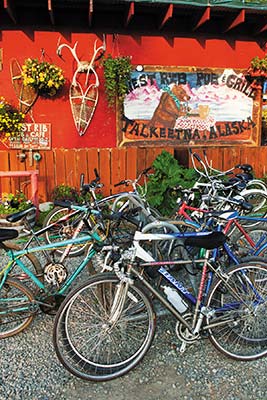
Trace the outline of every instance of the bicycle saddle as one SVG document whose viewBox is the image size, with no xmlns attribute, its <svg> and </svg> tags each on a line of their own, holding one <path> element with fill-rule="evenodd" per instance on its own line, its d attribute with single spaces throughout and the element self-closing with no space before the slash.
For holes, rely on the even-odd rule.
<svg viewBox="0 0 267 400">
<path fill-rule="evenodd" d="M 213 249 L 222 246 L 226 241 L 226 237 L 223 232 L 211 232 L 209 233 L 204 235 L 199 236 L 189 237 L 184 240 L 184 245 L 189 246 L 208 249 Z"/>
<path fill-rule="evenodd" d="M 6 240 L 10 240 L 15 238 L 18 237 L 18 231 L 14 229 L 9 229 L 1 228 L 0 231 L 0 240 L 1 242 Z"/>
</svg>

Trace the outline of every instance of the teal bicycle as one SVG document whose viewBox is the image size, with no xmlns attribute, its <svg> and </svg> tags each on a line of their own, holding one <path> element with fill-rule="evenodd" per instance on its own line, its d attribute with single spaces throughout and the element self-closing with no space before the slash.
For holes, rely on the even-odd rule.
<svg viewBox="0 0 267 400">
<path fill-rule="evenodd" d="M 0 339 L 9 337 L 17 334 L 29 326 L 36 314 L 40 311 L 50 314 L 54 314 L 64 298 L 67 291 L 88 264 L 95 254 L 101 252 L 105 255 L 102 268 L 112 269 L 108 265 L 110 261 L 109 254 L 111 255 L 118 246 L 111 245 L 106 236 L 102 235 L 97 223 L 92 231 L 88 229 L 88 233 L 78 237 L 69 239 L 64 241 L 60 240 L 51 244 L 38 245 L 21 249 L 12 248 L 4 243 L 14 239 L 19 235 L 16 229 L 0 229 L 0 248 L 5 251 L 9 261 L 0 269 Z M 88 249 L 78 266 L 74 268 L 70 274 L 65 265 L 58 262 L 50 263 L 44 267 L 41 274 L 36 275 L 37 268 L 31 268 L 24 262 L 25 256 L 29 256 L 34 253 L 54 251 L 72 246 L 86 245 L 88 245 Z M 101 218 L 99 211 L 91 210 L 87 208 L 87 213 L 90 213 Z M 84 218 L 86 223 L 88 216 L 85 212 Z M 23 279 L 17 278 L 27 276 L 25 283 Z M 20 273 L 13 274 L 13 270 L 20 271 Z M 29 280 L 32 285 L 27 285 Z M 113 215 L 113 219 L 117 217 Z"/>
</svg>

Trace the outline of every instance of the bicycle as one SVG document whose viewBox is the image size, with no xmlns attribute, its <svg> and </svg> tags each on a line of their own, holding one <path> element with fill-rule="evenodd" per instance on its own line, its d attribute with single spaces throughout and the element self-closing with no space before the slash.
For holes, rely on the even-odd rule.
<svg viewBox="0 0 267 400">
<path fill-rule="evenodd" d="M 142 220 L 143 225 L 148 221 L 155 220 L 147 205 L 144 201 L 138 190 L 139 185 L 138 183 L 142 177 L 146 177 L 150 168 L 143 169 L 135 180 L 123 180 L 113 186 L 126 185 L 131 185 L 133 190 L 130 192 L 123 192 L 110 195 L 98 200 L 95 191 L 104 185 L 99 183 L 100 178 L 95 168 L 95 178 L 88 184 L 84 184 L 84 174 L 81 175 L 80 186 L 80 191 L 82 195 L 89 193 L 92 200 L 84 204 L 83 207 L 95 208 L 101 212 L 103 210 L 106 212 L 124 212 L 129 211 L 132 215 L 130 225 L 126 219 L 120 220 L 120 230 L 127 233 L 125 240 L 128 243 L 129 236 L 133 236 L 135 228 Z M 83 218 L 83 211 L 78 209 L 71 208 L 71 203 L 63 201 L 55 201 L 56 207 L 48 214 L 43 223 L 43 228 L 48 228 L 44 237 L 47 243 L 52 243 L 60 238 L 64 239 L 72 237 L 75 228 Z M 82 254 L 86 250 L 84 246 L 80 246 L 71 250 L 70 255 L 76 256 Z M 92 228 L 94 224 L 94 217 L 90 214 L 90 221 L 88 221 Z M 83 234 L 84 230 L 82 227 L 80 234 Z M 134 219 L 133 213 L 134 209 L 136 214 Z M 85 226 L 85 235 L 88 228 Z M 60 249 L 57 251 L 60 253 Z"/>
<path fill-rule="evenodd" d="M 102 266 L 109 270 L 112 268 L 107 264 L 112 263 L 112 252 L 120 248 L 109 245 L 111 241 L 110 237 L 100 236 L 96 225 L 93 231 L 88 232 L 87 236 L 78 237 L 63 241 L 29 247 L 28 246 L 23 249 L 14 249 L 5 245 L 5 241 L 14 239 L 18 236 L 18 232 L 14 229 L 0 229 L 0 247 L 5 252 L 9 261 L 0 271 L 0 338 L 4 338 L 15 335 L 25 329 L 32 321 L 37 312 L 52 313 L 57 309 L 71 285 L 75 283 L 77 278 L 97 252 L 105 254 Z M 48 263 L 41 271 L 39 275 L 35 275 L 36 266 L 34 272 L 25 264 L 22 258 L 26 255 L 28 257 L 35 253 L 54 251 L 60 248 L 68 248 L 73 245 L 84 245 L 85 242 L 88 248 L 87 253 L 70 274 L 66 267 L 63 263 L 57 262 Z M 36 290 L 32 291 L 28 284 L 26 285 L 16 278 L 18 276 L 26 276 Z M 89 211 L 100 218 L 104 218 L 98 211 L 93 210 Z M 104 216 L 111 219 L 123 218 L 121 215 Z M 18 271 L 16 275 L 13 276 L 14 268 Z M 88 206 L 85 213 L 89 213 Z M 84 217 L 86 225 L 87 217 Z"/>
<path fill-rule="evenodd" d="M 114 273 L 96 275 L 70 293 L 61 305 L 55 319 L 53 334 L 53 342 L 58 359 L 69 372 L 84 380 L 105 381 L 119 377 L 127 373 L 140 362 L 151 346 L 154 337 L 156 316 L 151 299 L 156 299 L 177 319 L 176 334 L 182 343 L 180 351 L 184 353 L 186 345 L 207 337 L 216 348 L 225 355 L 237 360 L 253 360 L 267 355 L 266 310 L 267 265 L 259 262 L 247 262 L 230 268 L 226 271 L 211 258 L 211 250 L 225 244 L 226 236 L 220 232 L 159 234 L 146 234 L 136 231 L 132 248 L 122 254 L 121 260 L 114 264 Z M 204 257 L 194 261 L 195 265 L 200 265 L 202 270 L 197 296 L 193 295 L 190 288 L 186 286 L 167 269 L 168 264 L 187 264 L 189 260 L 173 261 L 156 261 L 140 245 L 140 241 L 150 240 L 173 240 L 174 238 L 182 240 L 184 245 L 206 248 Z M 146 277 L 145 271 L 147 267 L 155 267 L 164 281 L 157 289 Z"/>
<path fill-rule="evenodd" d="M 193 167 L 200 177 L 200 181 L 203 177 L 206 182 L 203 183 L 199 181 L 196 182 L 193 187 L 195 189 L 201 189 L 206 195 L 206 199 L 210 199 L 211 201 L 209 205 L 217 209 L 227 206 L 227 201 L 223 202 L 223 199 L 229 197 L 238 199 L 242 199 L 249 203 L 253 206 L 250 213 L 258 213 L 259 216 L 264 217 L 266 213 L 267 192 L 266 187 L 263 182 L 259 189 L 251 188 L 247 187 L 249 181 L 252 186 L 252 180 L 237 178 L 229 182 L 221 180 L 220 177 L 228 174 L 231 170 L 220 173 L 216 175 L 210 175 L 208 171 L 209 164 L 207 165 L 203 162 L 201 158 L 197 153 L 193 153 L 191 149 L 189 149 Z M 212 199 L 217 197 L 223 192 L 220 203 L 212 202 Z M 202 171 L 196 167 L 195 159 L 201 165 Z M 259 185 L 258 179 L 255 184 Z"/>
</svg>

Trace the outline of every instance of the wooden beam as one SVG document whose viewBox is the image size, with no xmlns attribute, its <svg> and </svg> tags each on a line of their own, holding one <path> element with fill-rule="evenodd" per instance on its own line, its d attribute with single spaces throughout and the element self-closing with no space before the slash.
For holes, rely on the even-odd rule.
<svg viewBox="0 0 267 400">
<path fill-rule="evenodd" d="M 206 7 L 206 8 L 204 12 L 195 26 L 194 25 L 193 31 L 197 30 L 199 27 L 209 20 L 210 20 L 210 6 Z"/>
<path fill-rule="evenodd" d="M 266 17 L 264 21 L 261 21 L 262 23 L 260 27 L 259 27 L 257 31 L 254 32 L 255 36 L 256 35 L 260 34 L 266 31 L 267 29 L 267 20 Z"/>
<path fill-rule="evenodd" d="M 54 24 L 55 26 L 55 20 L 53 8 L 52 4 L 52 0 L 48 0 L 48 10 L 50 18 L 50 20 L 53 26 Z"/>
<path fill-rule="evenodd" d="M 131 2 L 129 6 L 129 8 L 125 21 L 124 25 L 126 28 L 129 24 L 131 20 L 135 13 L 135 9 L 134 2 Z"/>
<path fill-rule="evenodd" d="M 226 32 L 245 22 L 245 18 L 246 14 L 244 9 L 242 9 L 239 13 L 233 20 L 229 25 L 224 31 L 225 32 Z"/>
<path fill-rule="evenodd" d="M 14 9 L 14 3 L 12 3 L 12 0 L 3 0 L 4 8 L 7 12 L 10 17 L 15 24 L 17 23 L 17 21 Z"/>
<path fill-rule="evenodd" d="M 170 4 L 161 23 L 159 26 L 159 29 L 163 29 L 161 28 L 166 24 L 168 20 L 172 18 L 173 14 L 173 4 Z"/>
<path fill-rule="evenodd" d="M 92 24 L 93 14 L 94 8 L 93 4 L 93 0 L 89 0 L 89 8 L 88 19 L 88 23 L 90 27 Z"/>
</svg>

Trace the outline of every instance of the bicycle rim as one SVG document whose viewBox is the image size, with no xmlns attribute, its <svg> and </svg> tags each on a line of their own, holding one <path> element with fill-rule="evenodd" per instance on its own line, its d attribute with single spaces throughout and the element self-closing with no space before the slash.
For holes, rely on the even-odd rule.
<svg viewBox="0 0 267 400">
<path fill-rule="evenodd" d="M 43 227 L 49 226 L 51 224 L 55 224 L 44 233 L 44 238 L 47 244 L 51 244 L 58 241 L 72 239 L 75 230 L 83 215 L 67 208 L 55 207 L 47 216 L 44 221 Z M 83 254 L 86 249 L 88 242 L 79 244 L 72 245 L 71 249 L 68 255 L 71 256 L 78 256 Z M 61 247 L 56 249 L 56 253 L 60 255 L 64 253 L 64 248 Z M 87 228 L 84 233 L 83 229 L 79 234 L 80 238 L 82 234 L 88 235 Z M 66 217 L 63 221 L 59 221 L 60 219 Z"/>
<path fill-rule="evenodd" d="M 0 339 L 5 338 L 16 335 L 29 326 L 35 316 L 31 310 L 31 305 L 34 301 L 34 297 L 28 288 L 19 282 L 15 280 L 11 279 L 7 279 L 2 288 L 0 292 Z"/>
<path fill-rule="evenodd" d="M 228 271 L 227 285 L 220 279 L 216 280 L 208 298 L 207 305 L 213 311 L 207 319 L 207 324 L 220 324 L 209 329 L 210 339 L 214 346 L 221 352 L 227 356 L 235 359 L 247 361 L 256 359 L 267 355 L 267 310 L 266 306 L 267 292 L 267 265 L 262 263 L 250 263 L 244 263 L 229 269 Z"/>
<path fill-rule="evenodd" d="M 85 284 L 79 288 L 65 300 L 60 309 L 55 320 L 53 340 L 57 356 L 66 369 L 78 377 L 86 380 L 101 381 L 113 379 L 123 375 L 136 366 L 148 350 L 154 337 L 155 325 L 155 317 L 150 300 L 140 287 L 130 286 L 123 309 L 117 322 L 109 327 L 109 320 L 111 309 L 119 280 L 114 275 L 102 274 L 92 278 Z"/>
</svg>

